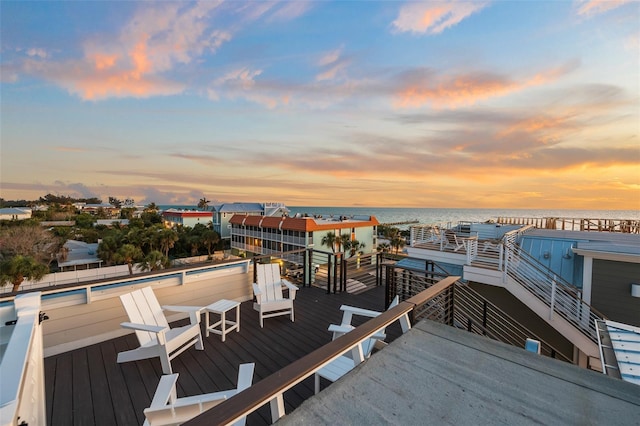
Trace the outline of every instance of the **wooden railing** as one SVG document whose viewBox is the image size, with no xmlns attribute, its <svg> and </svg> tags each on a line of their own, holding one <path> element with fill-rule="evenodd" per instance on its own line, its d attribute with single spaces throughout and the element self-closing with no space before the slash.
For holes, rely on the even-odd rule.
<svg viewBox="0 0 640 426">
<path fill-rule="evenodd" d="M 419 306 L 425 306 L 434 296 L 455 283 L 460 277 L 448 277 L 432 287 L 388 310 L 351 331 L 266 378 L 185 424 L 190 426 L 205 425 L 226 425 L 231 424 L 254 411 L 267 403 L 271 405 L 272 421 L 274 422 L 285 414 L 284 410 L 283 393 L 304 380 L 329 363 L 346 353 L 377 332 L 415 310 Z"/>
<path fill-rule="evenodd" d="M 640 220 L 636 219 L 609 219 L 575 218 L 549 217 L 501 217 L 497 219 L 497 223 L 515 225 L 532 225 L 540 229 L 548 229 L 578 231 L 605 232 L 615 232 L 636 234 L 640 233 Z"/>
</svg>

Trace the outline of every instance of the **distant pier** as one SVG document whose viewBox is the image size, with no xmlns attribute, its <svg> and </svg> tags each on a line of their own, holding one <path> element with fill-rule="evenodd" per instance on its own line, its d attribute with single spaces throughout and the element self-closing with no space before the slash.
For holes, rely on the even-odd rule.
<svg viewBox="0 0 640 426">
<path fill-rule="evenodd" d="M 387 226 L 406 225 L 411 224 L 415 224 L 420 223 L 419 221 L 414 219 L 415 220 L 401 221 L 399 222 L 383 223 L 380 225 Z"/>
</svg>

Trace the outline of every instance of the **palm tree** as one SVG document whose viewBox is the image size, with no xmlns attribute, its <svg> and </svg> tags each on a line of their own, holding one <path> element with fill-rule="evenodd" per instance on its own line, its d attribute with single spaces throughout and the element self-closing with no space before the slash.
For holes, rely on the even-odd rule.
<svg viewBox="0 0 640 426">
<path fill-rule="evenodd" d="M 145 207 L 144 211 L 147 212 L 157 212 L 158 210 L 158 209 L 157 205 L 153 202 L 152 202 Z"/>
<path fill-rule="evenodd" d="M 365 247 L 365 243 L 361 243 L 357 240 L 352 240 L 350 243 L 350 248 L 349 246 L 350 251 L 350 255 L 353 256 L 359 251 L 361 252 L 363 251 Z"/>
<path fill-rule="evenodd" d="M 163 229 L 158 232 L 158 237 L 161 249 L 166 257 L 168 256 L 169 249 L 173 248 L 175 244 L 179 239 L 178 235 L 176 231 L 172 229 Z"/>
<path fill-rule="evenodd" d="M 40 280 L 49 272 L 49 268 L 45 265 L 39 262 L 34 258 L 30 256 L 17 255 L 12 258 L 6 259 L 0 263 L 0 285 L 11 284 L 13 285 L 12 292 L 17 292 L 20 286 L 25 279 L 36 281 Z"/>
<path fill-rule="evenodd" d="M 390 249 L 390 245 L 387 243 L 382 243 L 378 245 L 377 250 L 379 252 L 387 253 Z"/>
<path fill-rule="evenodd" d="M 131 244 L 125 244 L 119 248 L 115 255 L 116 261 L 124 263 L 128 265 L 130 275 L 133 275 L 133 263 L 141 259 L 143 256 L 142 250 L 138 247 Z"/>
<path fill-rule="evenodd" d="M 202 197 L 204 198 L 201 198 L 197 206 L 199 209 L 206 210 L 208 209 L 208 205 L 210 201 L 205 198 L 207 197 Z"/>
<path fill-rule="evenodd" d="M 99 245 L 98 244 L 97 253 L 98 257 L 104 262 L 107 267 L 115 263 L 115 255 L 119 248 L 120 244 L 117 237 L 111 235 L 103 238 Z"/>
<path fill-rule="evenodd" d="M 219 234 L 215 231 L 209 229 L 205 231 L 201 234 L 203 244 L 207 249 L 208 255 L 211 256 L 212 254 L 212 249 L 220 240 Z"/>
<path fill-rule="evenodd" d="M 340 248 L 342 248 L 342 251 L 346 251 L 350 250 L 352 241 L 350 235 L 348 234 L 342 234 L 337 238 L 337 242 Z"/>
<path fill-rule="evenodd" d="M 335 233 L 333 232 L 329 232 L 322 238 L 321 243 L 322 246 L 326 246 L 330 248 L 335 254 L 335 247 L 337 243 L 337 238 Z"/>
<path fill-rule="evenodd" d="M 391 239 L 390 244 L 395 250 L 395 254 L 398 254 L 399 249 L 403 248 L 406 244 L 406 242 L 404 238 L 398 234 Z"/>
<path fill-rule="evenodd" d="M 152 250 L 147 254 L 139 265 L 142 271 L 153 271 L 165 268 L 169 263 L 168 258 L 161 253 L 160 251 L 156 250 Z"/>
</svg>

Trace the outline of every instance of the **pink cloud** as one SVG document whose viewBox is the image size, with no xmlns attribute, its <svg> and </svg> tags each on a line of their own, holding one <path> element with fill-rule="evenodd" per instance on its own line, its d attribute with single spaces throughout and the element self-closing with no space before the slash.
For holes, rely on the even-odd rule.
<svg viewBox="0 0 640 426">
<path fill-rule="evenodd" d="M 394 28 L 400 32 L 407 32 L 431 34 L 438 34 L 450 27 L 456 25 L 474 13 L 479 11 L 488 6 L 488 2 L 481 1 L 471 2 L 462 2 L 450 0 L 449 1 L 427 2 L 423 2 L 409 3 L 402 7 L 397 18 L 393 23 Z"/>
<path fill-rule="evenodd" d="M 576 3 L 577 5 L 577 11 L 578 15 L 594 15 L 598 14 L 603 13 L 616 8 L 624 4 L 629 2 L 629 0 L 580 0 Z"/>
<path fill-rule="evenodd" d="M 339 48 L 326 53 L 318 60 L 318 64 L 322 71 L 316 75 L 316 81 L 322 81 L 333 80 L 339 77 L 346 77 L 345 72 L 344 72 L 351 61 L 347 58 L 343 58 L 342 55 L 343 48 Z"/>
</svg>

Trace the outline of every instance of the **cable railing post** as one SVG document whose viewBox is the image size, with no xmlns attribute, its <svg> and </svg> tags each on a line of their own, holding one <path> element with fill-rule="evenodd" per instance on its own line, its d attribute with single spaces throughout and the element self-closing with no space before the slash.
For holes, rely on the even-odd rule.
<svg viewBox="0 0 640 426">
<path fill-rule="evenodd" d="M 455 306 L 455 283 L 453 283 L 450 288 L 451 289 L 450 294 L 450 302 L 449 307 L 450 305 L 449 314 L 450 316 L 449 321 L 449 325 L 454 327 L 455 323 L 455 310 L 454 312 Z"/>
<path fill-rule="evenodd" d="M 333 288 L 333 293 L 337 293 L 338 276 L 339 270 L 340 257 L 340 253 L 336 253 L 334 261 L 334 267 Z"/>
<path fill-rule="evenodd" d="M 341 261 L 340 264 L 340 291 L 347 291 L 347 260 L 344 256 Z"/>
<path fill-rule="evenodd" d="M 551 296 L 550 305 L 549 320 L 553 319 L 553 315 L 555 308 L 555 300 L 557 287 L 556 284 L 556 275 L 554 275 L 551 285 Z"/>
<path fill-rule="evenodd" d="M 483 331 L 483 335 L 486 335 L 487 324 L 487 320 L 488 314 L 487 316 L 488 308 L 487 302 L 485 299 L 483 302 L 483 317 L 482 321 Z"/>
<path fill-rule="evenodd" d="M 327 294 L 331 294 L 331 281 L 332 269 L 332 265 L 331 254 L 327 254 L 328 261 L 327 264 Z"/>
</svg>

